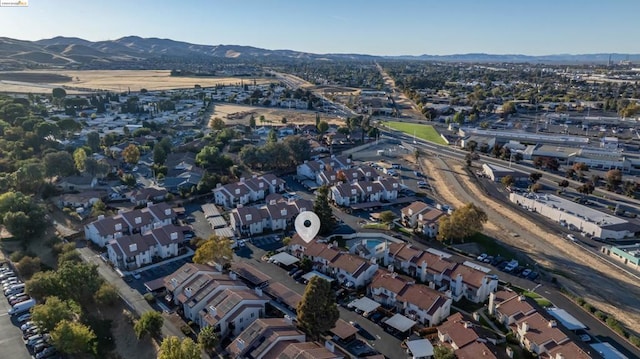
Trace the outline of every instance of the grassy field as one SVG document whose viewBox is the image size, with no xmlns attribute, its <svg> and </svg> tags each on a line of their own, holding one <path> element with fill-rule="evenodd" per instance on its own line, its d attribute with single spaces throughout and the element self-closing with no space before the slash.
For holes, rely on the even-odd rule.
<svg viewBox="0 0 640 359">
<path fill-rule="evenodd" d="M 121 91 L 138 91 L 143 88 L 150 90 L 163 90 L 185 88 L 192 88 L 197 84 L 203 87 L 209 87 L 219 85 L 239 85 L 243 82 L 250 83 L 256 82 L 257 84 L 268 83 L 276 80 L 267 78 L 211 77 L 170 76 L 170 70 L 88 70 L 84 71 L 64 70 L 43 70 L 39 71 L 0 72 L 0 92 L 17 92 L 50 93 L 53 87 L 65 85 L 72 88 L 98 90 Z"/>
<path fill-rule="evenodd" d="M 391 121 L 387 121 L 383 123 L 390 128 L 407 133 L 407 134 L 414 135 L 418 138 L 428 141 L 443 145 L 446 145 L 445 141 L 440 137 L 439 133 L 435 130 L 433 126 L 429 125 L 410 123 Z"/>
<path fill-rule="evenodd" d="M 287 118 L 287 124 L 294 124 L 298 125 L 309 124 L 315 124 L 316 113 L 314 111 L 300 110 L 292 110 L 275 107 L 262 107 L 236 104 L 220 103 L 216 103 L 211 118 L 219 117 L 224 120 L 227 125 L 238 125 L 236 124 L 248 125 L 252 113 L 258 126 L 268 125 L 283 125 L 282 118 Z M 320 114 L 320 119 L 330 124 L 334 124 L 339 126 L 344 125 L 345 120 L 335 117 L 330 117 L 325 114 Z M 264 116 L 265 122 L 263 123 L 259 121 L 260 116 Z M 234 116 L 234 114 L 244 114 L 240 116 Z"/>
</svg>

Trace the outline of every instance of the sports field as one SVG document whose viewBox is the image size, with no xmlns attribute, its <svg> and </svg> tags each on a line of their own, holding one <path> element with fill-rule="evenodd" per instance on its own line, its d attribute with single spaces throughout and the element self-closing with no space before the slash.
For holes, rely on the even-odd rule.
<svg viewBox="0 0 640 359">
<path fill-rule="evenodd" d="M 401 122 L 391 121 L 387 121 L 383 123 L 388 127 L 408 134 L 427 141 L 433 142 L 437 144 L 446 145 L 445 141 L 443 139 L 433 126 L 429 125 Z"/>
</svg>

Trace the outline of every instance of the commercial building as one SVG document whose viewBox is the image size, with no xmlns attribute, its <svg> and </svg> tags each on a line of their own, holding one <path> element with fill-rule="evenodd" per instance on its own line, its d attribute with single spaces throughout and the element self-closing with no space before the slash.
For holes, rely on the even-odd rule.
<svg viewBox="0 0 640 359">
<path fill-rule="evenodd" d="M 513 202 L 532 212 L 536 212 L 554 221 L 592 236 L 612 240 L 622 240 L 629 237 L 633 237 L 636 232 L 640 231 L 640 226 L 626 220 L 594 209 L 554 195 L 528 193 L 524 194 L 511 193 L 509 198 Z"/>
<path fill-rule="evenodd" d="M 640 244 L 632 244 L 634 245 L 616 246 L 604 246 L 601 248 L 601 252 L 608 255 L 613 258 L 632 268 L 636 269 L 640 269 Z"/>
</svg>

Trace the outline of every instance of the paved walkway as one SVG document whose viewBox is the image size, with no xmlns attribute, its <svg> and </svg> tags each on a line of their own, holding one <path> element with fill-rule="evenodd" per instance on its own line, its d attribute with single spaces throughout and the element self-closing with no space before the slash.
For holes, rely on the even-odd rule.
<svg viewBox="0 0 640 359">
<path fill-rule="evenodd" d="M 106 281 L 110 283 L 117 289 L 122 300 L 139 316 L 146 312 L 154 310 L 139 292 L 131 288 L 114 270 L 101 260 L 99 256 L 87 247 L 77 249 L 85 261 L 98 266 L 98 271 Z M 165 318 L 162 330 L 162 337 L 175 336 L 181 338 L 185 337 L 182 331 Z"/>
</svg>

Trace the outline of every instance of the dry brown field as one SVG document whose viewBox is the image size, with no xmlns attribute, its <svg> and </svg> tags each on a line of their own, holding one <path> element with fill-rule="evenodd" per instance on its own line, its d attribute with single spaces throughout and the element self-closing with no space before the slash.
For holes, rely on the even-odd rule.
<svg viewBox="0 0 640 359">
<path fill-rule="evenodd" d="M 203 87 L 207 87 L 219 85 L 231 85 L 255 82 L 259 84 L 273 82 L 273 78 L 203 77 L 172 77 L 169 70 L 87 70 L 83 71 L 65 70 L 39 70 L 35 71 L 9 72 L 0 72 L 0 92 L 17 92 L 50 93 L 53 87 L 66 86 L 70 88 L 67 92 L 71 94 L 91 90 L 126 91 L 138 91 L 143 88 L 150 90 L 162 90 L 186 88 L 192 88 L 197 84 Z M 9 80 L 3 80 L 3 74 L 7 76 Z"/>
<path fill-rule="evenodd" d="M 257 126 L 272 124 L 281 126 L 283 117 L 287 119 L 287 124 L 294 124 L 298 125 L 309 124 L 315 124 L 316 113 L 314 111 L 300 110 L 293 110 L 269 107 L 260 107 L 244 105 L 222 103 L 222 104 L 217 103 L 211 118 L 218 117 L 222 119 L 229 125 L 235 125 L 237 124 L 248 125 L 252 113 L 256 121 Z M 327 116 L 326 114 L 320 113 L 320 119 L 330 124 L 344 125 L 344 120 L 336 117 Z M 260 116 L 264 116 L 265 124 L 259 121 Z"/>
</svg>

